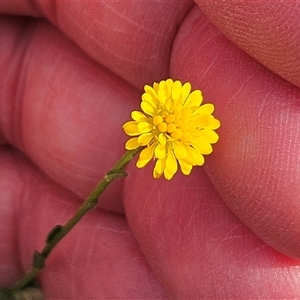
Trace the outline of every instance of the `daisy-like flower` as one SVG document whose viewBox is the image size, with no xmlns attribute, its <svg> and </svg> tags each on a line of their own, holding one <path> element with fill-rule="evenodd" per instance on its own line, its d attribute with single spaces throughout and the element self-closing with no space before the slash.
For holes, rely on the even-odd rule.
<svg viewBox="0 0 300 300">
<path fill-rule="evenodd" d="M 140 153 L 139 158 L 136 165 L 139 169 L 145 166 L 153 159 L 155 162 L 153 173 L 154 178 L 160 178 L 163 174 L 166 179 L 171 179 L 178 169 L 178 163 L 183 174 L 188 175 L 191 171 L 193 166 L 201 166 L 204 162 L 204 156 L 212 152 L 212 145 L 218 141 L 218 135 L 214 130 L 220 126 L 220 122 L 212 115 L 214 108 L 213 104 L 208 103 L 201 105 L 203 97 L 200 90 L 195 90 L 191 92 L 191 84 L 188 82 L 184 84 L 177 80 L 167 79 L 153 84 L 153 87 L 146 84 L 144 88 L 145 92 L 142 96 L 141 108 L 143 112 L 135 111 L 131 113 L 132 120 L 124 124 L 123 128 L 126 134 L 132 137 L 126 142 L 125 149 L 132 150 L 142 146 L 146 147 Z"/>
</svg>

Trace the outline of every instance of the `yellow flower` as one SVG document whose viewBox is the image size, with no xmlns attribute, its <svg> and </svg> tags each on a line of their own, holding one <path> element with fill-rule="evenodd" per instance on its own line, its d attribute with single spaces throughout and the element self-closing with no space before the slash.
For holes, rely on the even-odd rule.
<svg viewBox="0 0 300 300">
<path fill-rule="evenodd" d="M 179 164 L 182 172 L 186 175 L 190 174 L 193 166 L 201 166 L 204 162 L 204 156 L 212 152 L 212 144 L 217 142 L 219 137 L 214 130 L 220 126 L 220 122 L 212 115 L 214 108 L 213 104 L 208 104 L 201 105 L 202 99 L 202 95 L 200 90 L 195 90 L 191 93 L 191 84 L 188 82 L 184 84 L 177 80 L 168 79 L 153 84 L 153 87 L 146 85 L 144 88 L 145 92 L 142 96 L 141 108 L 143 112 L 135 111 L 131 112 L 132 121 L 127 122 L 122 126 L 126 134 L 133 137 L 126 142 L 125 149 L 132 150 L 144 145 L 146 147 L 141 151 L 136 165 L 139 168 L 145 167 L 151 160 L 156 160 L 153 172 L 154 178 L 158 178 L 163 174 L 166 179 L 171 179 L 176 172 Z"/>
</svg>

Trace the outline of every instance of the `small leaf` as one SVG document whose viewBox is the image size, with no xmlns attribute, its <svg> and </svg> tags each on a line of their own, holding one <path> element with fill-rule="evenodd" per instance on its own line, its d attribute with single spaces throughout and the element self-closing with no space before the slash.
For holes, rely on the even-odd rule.
<svg viewBox="0 0 300 300">
<path fill-rule="evenodd" d="M 61 230 L 63 226 L 61 225 L 57 225 L 53 228 L 52 228 L 48 235 L 46 239 L 46 243 L 48 244 L 58 235 Z"/>
</svg>

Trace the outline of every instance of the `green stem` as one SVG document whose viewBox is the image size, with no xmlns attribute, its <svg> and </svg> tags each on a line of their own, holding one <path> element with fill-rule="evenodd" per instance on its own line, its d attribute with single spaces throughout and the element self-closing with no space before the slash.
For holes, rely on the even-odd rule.
<svg viewBox="0 0 300 300">
<path fill-rule="evenodd" d="M 15 292 L 23 289 L 27 287 L 35 278 L 44 266 L 47 258 L 51 252 L 59 242 L 65 235 L 71 231 L 71 230 L 87 212 L 96 206 L 98 202 L 98 198 L 106 188 L 113 180 L 118 178 L 127 176 L 127 174 L 124 170 L 125 167 L 130 161 L 142 148 L 138 148 L 134 150 L 127 151 L 109 172 L 107 172 L 91 193 L 79 208 L 73 217 L 64 225 L 58 225 L 53 228 L 49 233 L 46 242 L 45 246 L 41 252 L 35 251 L 33 258 L 32 266 L 28 273 L 14 286 L 10 290 L 11 292 Z"/>
</svg>

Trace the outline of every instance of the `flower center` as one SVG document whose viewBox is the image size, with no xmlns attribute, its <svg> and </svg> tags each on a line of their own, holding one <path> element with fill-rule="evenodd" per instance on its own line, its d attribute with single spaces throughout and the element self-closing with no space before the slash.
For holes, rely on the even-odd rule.
<svg viewBox="0 0 300 300">
<path fill-rule="evenodd" d="M 187 108 L 186 108 L 179 110 L 172 113 L 165 111 L 153 117 L 153 124 L 158 132 L 158 134 L 163 133 L 167 134 L 176 140 L 183 139 L 181 138 L 185 139 L 185 136 L 187 136 L 190 134 L 188 132 L 190 128 L 189 123 L 191 112 L 191 110 Z"/>
</svg>

